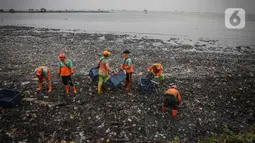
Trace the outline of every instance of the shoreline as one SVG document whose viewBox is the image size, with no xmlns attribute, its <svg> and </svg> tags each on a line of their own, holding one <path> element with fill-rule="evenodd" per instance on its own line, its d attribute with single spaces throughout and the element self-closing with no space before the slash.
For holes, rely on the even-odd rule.
<svg viewBox="0 0 255 143">
<path fill-rule="evenodd" d="M 154 39 L 160 43 L 168 44 L 170 45 L 179 47 L 183 46 L 194 47 L 192 48 L 187 50 L 187 52 L 193 52 L 191 51 L 200 52 L 206 52 L 219 53 L 240 54 L 244 53 L 249 54 L 255 54 L 255 44 L 253 45 L 227 45 L 219 42 L 219 40 L 215 39 L 205 38 L 201 37 L 197 37 L 197 39 L 191 39 L 187 37 L 182 37 L 175 35 L 176 36 L 166 35 L 163 39 L 162 37 L 158 37 L 153 34 L 148 33 L 148 34 L 144 33 L 124 32 L 110 32 L 90 31 L 78 29 L 65 29 L 49 28 L 45 27 L 29 26 L 6 25 L 4 25 L 4 26 L 0 26 L 0 28 L 9 27 L 20 29 L 24 28 L 25 29 L 32 29 L 39 32 L 56 32 L 65 33 L 90 34 L 103 35 L 101 36 L 107 35 L 111 35 L 123 37 L 129 37 L 127 38 L 131 40 L 134 39 L 136 40 L 141 39 L 147 39 L 152 40 Z M 170 38 L 165 38 L 165 37 L 169 37 Z"/>
<path fill-rule="evenodd" d="M 2 11 L 1 13 L 0 11 L 0 15 L 2 13 L 113 13 L 113 11 L 12 11 L 14 12 L 6 11 Z"/>
<path fill-rule="evenodd" d="M 20 13 L 14 14 L 8 13 L 0 15 L 0 25 L 14 25 L 21 26 L 19 25 L 27 26 L 51 28 L 70 29 L 78 29 L 90 32 L 95 32 L 99 33 L 103 32 L 114 33 L 123 33 L 140 35 L 144 36 L 148 35 L 151 37 L 159 38 L 167 41 L 171 37 L 178 38 L 184 42 L 191 43 L 193 46 L 196 42 L 200 42 L 197 40 L 202 37 L 209 40 L 217 40 L 216 46 L 241 46 L 239 45 L 247 46 L 251 46 L 255 45 L 254 38 L 251 34 L 254 30 L 253 26 L 247 25 L 246 29 L 240 30 L 229 30 L 223 25 L 224 17 L 207 15 L 209 19 L 207 21 L 204 15 L 194 15 L 191 13 L 182 14 L 174 13 L 162 13 L 152 12 L 148 14 L 145 14 L 141 12 L 127 12 L 127 13 L 120 11 L 114 11 L 114 13 L 108 14 L 100 14 L 95 17 L 95 16 L 88 14 L 70 14 L 66 13 L 46 14 L 36 13 L 32 14 Z M 141 20 L 135 21 L 136 19 L 134 15 Z M 188 17 L 192 17 L 193 21 L 188 18 Z M 156 19 L 160 20 L 155 23 Z M 247 21 L 247 23 L 251 22 L 252 25 L 252 21 Z M 178 24 L 180 26 L 178 29 Z"/>
</svg>

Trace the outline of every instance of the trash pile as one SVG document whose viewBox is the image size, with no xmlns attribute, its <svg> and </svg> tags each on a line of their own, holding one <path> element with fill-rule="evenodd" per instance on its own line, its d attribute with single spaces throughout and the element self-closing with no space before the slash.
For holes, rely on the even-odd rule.
<svg viewBox="0 0 255 143">
<path fill-rule="evenodd" d="M 185 142 L 194 142 L 204 137 L 216 134 L 226 123 L 234 131 L 244 131 L 249 129 L 250 125 L 246 121 L 251 118 L 255 108 L 255 84 L 254 75 L 255 71 L 254 46 L 229 47 L 226 52 L 219 47 L 215 52 L 207 47 L 191 45 L 172 45 L 158 39 L 140 38 L 125 35 L 61 32 L 61 30 L 41 29 L 26 27 L 2 26 L 0 30 L 0 87 L 21 91 L 27 89 L 21 94 L 22 98 L 21 104 L 17 108 L 0 109 L 0 140 L 26 142 L 94 142 L 162 142 L 171 141 L 177 138 Z M 88 75 L 91 68 L 96 66 L 101 54 L 104 49 L 111 51 L 111 68 L 119 69 L 122 57 L 122 53 L 126 48 L 134 52 L 130 55 L 134 60 L 133 88 L 127 93 L 123 88 L 116 88 L 100 95 L 97 94 L 97 83 L 92 81 Z M 72 58 L 75 72 L 75 83 L 77 87 L 77 95 L 66 96 L 61 81 L 57 76 L 58 53 L 65 53 L 68 57 Z M 157 91 L 150 94 L 143 94 L 139 92 L 139 81 L 150 65 L 159 61 L 164 67 L 165 82 L 156 87 Z M 183 100 L 183 105 L 179 110 L 176 118 L 172 118 L 170 111 L 162 112 L 163 94 L 167 89 L 170 83 L 176 83 Z M 34 69 L 43 65 L 50 67 L 52 76 L 52 93 L 47 93 L 47 86 L 42 91 L 35 99 L 34 94 L 37 87 L 37 82 L 33 73 Z M 218 40 L 210 41 L 214 45 Z"/>
</svg>

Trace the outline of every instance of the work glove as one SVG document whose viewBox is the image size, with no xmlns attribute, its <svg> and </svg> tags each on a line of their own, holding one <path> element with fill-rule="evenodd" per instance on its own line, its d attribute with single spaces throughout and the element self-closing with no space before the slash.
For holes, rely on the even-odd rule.
<svg viewBox="0 0 255 143">
<path fill-rule="evenodd" d="M 75 74 L 73 73 L 71 73 L 72 78 Z"/>
<path fill-rule="evenodd" d="M 115 75 L 114 74 L 114 72 L 112 71 L 107 73 L 111 76 Z"/>
<path fill-rule="evenodd" d="M 182 101 L 178 101 L 178 107 L 180 107 L 184 104 L 183 103 Z"/>
<path fill-rule="evenodd" d="M 115 75 L 119 73 L 115 70 L 114 70 L 111 72 Z"/>
<path fill-rule="evenodd" d="M 162 111 L 165 111 L 167 108 L 163 106 L 162 107 Z"/>
</svg>

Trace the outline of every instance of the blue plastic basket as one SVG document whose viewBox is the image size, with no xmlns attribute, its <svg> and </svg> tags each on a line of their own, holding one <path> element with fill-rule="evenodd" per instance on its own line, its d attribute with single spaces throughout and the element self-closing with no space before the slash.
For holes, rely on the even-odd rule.
<svg viewBox="0 0 255 143">
<path fill-rule="evenodd" d="M 99 68 L 97 67 L 93 68 L 92 68 L 89 73 L 89 77 L 94 81 L 98 80 L 99 74 Z"/>
<path fill-rule="evenodd" d="M 155 91 L 155 84 L 151 82 L 151 80 L 147 78 L 140 78 L 140 86 L 139 84 L 140 88 L 140 92 L 143 93 L 151 93 Z"/>
<path fill-rule="evenodd" d="M 0 106 L 4 108 L 9 108 L 14 107 L 20 104 L 21 100 L 20 92 L 19 91 L 11 90 L 3 89 L 1 90 L 0 91 Z"/>
<path fill-rule="evenodd" d="M 105 85 L 110 89 L 118 87 L 121 83 L 126 77 L 126 73 L 125 75 L 124 71 L 120 70 L 122 71 L 120 71 L 115 75 L 110 78 L 106 83 Z"/>
</svg>

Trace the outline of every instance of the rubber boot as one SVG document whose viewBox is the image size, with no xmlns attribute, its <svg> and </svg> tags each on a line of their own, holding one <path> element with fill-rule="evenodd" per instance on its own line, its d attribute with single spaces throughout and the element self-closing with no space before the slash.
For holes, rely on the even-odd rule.
<svg viewBox="0 0 255 143">
<path fill-rule="evenodd" d="M 36 90 L 40 91 L 41 90 L 43 85 L 41 84 L 43 83 L 39 83 L 39 88 Z"/>
<path fill-rule="evenodd" d="M 67 94 L 69 93 L 69 86 L 67 85 L 65 85 L 65 89 Z"/>
<path fill-rule="evenodd" d="M 178 110 L 172 110 L 172 117 L 176 117 L 177 111 Z"/>
<path fill-rule="evenodd" d="M 98 85 L 98 94 L 102 94 L 102 85 Z"/>
<path fill-rule="evenodd" d="M 35 95 L 36 97 L 41 90 L 42 88 L 42 83 L 39 82 L 38 84 L 39 86 L 35 93 Z"/>
<path fill-rule="evenodd" d="M 50 84 L 48 84 L 48 92 L 50 93 L 52 90 L 52 85 Z"/>
<path fill-rule="evenodd" d="M 131 87 L 131 86 L 130 82 L 129 84 L 128 82 L 126 89 L 124 90 L 129 91 Z"/>
<path fill-rule="evenodd" d="M 111 88 L 106 85 L 104 85 L 104 89 L 108 90 L 109 92 L 110 89 Z"/>
<path fill-rule="evenodd" d="M 75 86 L 71 87 L 73 88 L 73 91 L 76 95 L 77 91 Z"/>
<path fill-rule="evenodd" d="M 162 106 L 162 111 L 165 111 L 166 109 L 166 107 Z"/>
<path fill-rule="evenodd" d="M 128 86 L 128 82 L 126 81 L 124 85 L 126 88 Z"/>
</svg>

